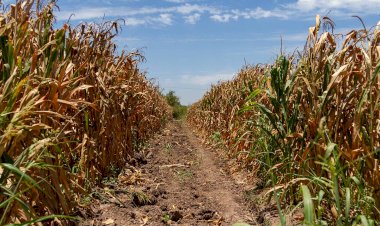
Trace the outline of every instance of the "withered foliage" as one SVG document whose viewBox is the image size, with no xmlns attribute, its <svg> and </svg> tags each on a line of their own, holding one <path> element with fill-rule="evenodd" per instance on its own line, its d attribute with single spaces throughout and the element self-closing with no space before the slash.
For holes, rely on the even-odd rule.
<svg viewBox="0 0 380 226">
<path fill-rule="evenodd" d="M 26 222 L 54 214 L 70 215 L 78 201 L 78 194 L 87 192 L 92 184 L 100 181 L 112 168 L 121 168 L 134 153 L 139 144 L 160 128 L 171 114 L 170 109 L 156 86 L 146 78 L 144 73 L 138 69 L 138 64 L 143 58 L 138 52 L 118 53 L 113 39 L 120 28 L 117 22 L 107 22 L 99 25 L 93 24 L 82 24 L 75 27 L 65 24 L 61 29 L 54 29 L 54 3 L 43 6 L 32 0 L 25 0 L 4 9 L 0 16 L 0 152 L 1 159 L 0 200 L 1 225 L 11 222 Z"/>
<path fill-rule="evenodd" d="M 378 218 L 378 210 L 380 206 L 380 173 L 379 169 L 380 135 L 380 33 L 378 25 L 371 29 L 353 30 L 343 36 L 343 40 L 339 41 L 341 35 L 337 35 L 327 29 L 334 25 L 331 19 L 316 17 L 316 26 L 309 28 L 309 34 L 303 51 L 289 56 L 280 56 L 276 62 L 271 65 L 248 66 L 242 69 L 232 81 L 221 82 L 211 88 L 200 101 L 191 106 L 188 112 L 188 121 L 207 137 L 219 135 L 229 154 L 249 166 L 265 180 L 263 183 L 272 188 L 268 194 L 274 191 L 281 191 L 281 201 L 293 201 L 299 199 L 296 194 L 299 184 L 307 184 L 315 195 L 322 190 L 329 204 L 328 210 L 332 210 L 332 221 L 349 223 L 351 218 L 364 214 Z M 328 25 L 324 31 L 321 24 Z"/>
</svg>

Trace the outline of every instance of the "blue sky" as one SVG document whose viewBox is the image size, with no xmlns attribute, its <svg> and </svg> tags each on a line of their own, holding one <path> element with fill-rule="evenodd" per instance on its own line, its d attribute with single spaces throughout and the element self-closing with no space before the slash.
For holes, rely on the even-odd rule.
<svg viewBox="0 0 380 226">
<path fill-rule="evenodd" d="M 282 37 L 284 49 L 291 52 L 297 48 L 301 48 L 305 42 L 309 27 L 315 25 L 315 14 L 328 15 L 336 24 L 336 31 L 344 33 L 353 28 L 361 28 L 362 26 L 358 19 L 351 17 L 356 14 L 363 19 L 368 27 L 375 26 L 380 19 L 380 0 L 288 0 L 284 1 L 276 0 L 96 0 L 57 0 L 60 11 L 56 13 L 59 26 L 71 16 L 71 24 L 75 25 L 81 22 L 95 21 L 100 22 L 104 16 L 105 20 L 125 19 L 125 24 L 121 33 L 115 40 L 119 47 L 131 51 L 137 49 L 142 50 L 147 60 L 140 66 L 148 72 L 148 78 L 154 78 L 165 91 L 174 90 L 180 98 L 183 104 L 190 104 L 200 98 L 210 86 L 218 81 L 232 78 L 244 64 L 252 64 L 273 62 L 280 50 L 280 37 Z"/>
</svg>

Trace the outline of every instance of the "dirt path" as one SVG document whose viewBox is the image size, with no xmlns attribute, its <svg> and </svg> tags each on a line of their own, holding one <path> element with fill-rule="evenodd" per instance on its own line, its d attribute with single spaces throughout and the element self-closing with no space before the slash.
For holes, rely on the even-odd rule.
<svg viewBox="0 0 380 226">
<path fill-rule="evenodd" d="M 244 222 L 255 225 L 254 219 L 256 219 L 246 206 L 243 197 L 242 182 L 232 178 L 221 166 L 219 156 L 213 151 L 206 149 L 186 125 L 180 122 L 174 122 L 169 124 L 167 128 L 150 141 L 148 147 L 135 159 L 136 167 L 128 167 L 118 176 L 118 180 L 110 179 L 104 183 L 105 187 L 97 189 L 92 195 L 95 199 L 91 205 L 91 211 L 82 214 L 88 218 L 79 225 L 206 225 L 231 225 L 238 222 Z"/>
</svg>

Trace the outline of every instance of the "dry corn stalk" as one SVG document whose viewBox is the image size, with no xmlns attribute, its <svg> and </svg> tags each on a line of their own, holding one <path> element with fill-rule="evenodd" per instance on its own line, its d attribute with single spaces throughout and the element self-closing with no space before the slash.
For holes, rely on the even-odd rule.
<svg viewBox="0 0 380 226">
<path fill-rule="evenodd" d="M 109 173 L 110 167 L 119 168 L 126 164 L 140 143 L 161 127 L 170 114 L 169 108 L 157 87 L 148 80 L 143 72 L 138 69 L 138 63 L 143 57 L 137 52 L 117 54 L 113 38 L 118 33 L 119 25 L 115 22 L 108 22 L 99 25 L 91 24 L 81 24 L 74 28 L 67 24 L 58 30 L 53 28 L 54 17 L 53 13 L 54 3 L 42 6 L 32 0 L 26 0 L 10 6 L 10 10 L 0 14 L 0 152 L 1 159 L 0 200 L 1 225 L 11 222 L 26 222 L 43 216 L 55 214 L 72 214 L 78 200 L 78 194 L 85 191 Z"/>
</svg>

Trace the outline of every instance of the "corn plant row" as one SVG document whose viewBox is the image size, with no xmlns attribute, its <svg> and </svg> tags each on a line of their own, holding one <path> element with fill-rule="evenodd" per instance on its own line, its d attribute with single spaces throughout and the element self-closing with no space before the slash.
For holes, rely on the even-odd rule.
<svg viewBox="0 0 380 226">
<path fill-rule="evenodd" d="M 3 9 L 0 15 L 0 168 L 0 226 L 9 223 L 32 223 L 52 219 L 61 219 L 62 215 L 68 216 L 73 214 L 73 207 L 78 205 L 79 195 L 88 192 L 90 187 L 109 174 L 112 168 L 120 168 L 132 158 L 139 145 L 164 124 L 170 114 L 170 109 L 156 86 L 146 78 L 145 74 L 138 69 L 138 63 L 144 58 L 137 52 L 117 52 L 113 39 L 120 29 L 118 22 L 108 22 L 101 24 L 83 24 L 73 27 L 67 24 L 58 29 L 54 29 L 54 2 L 44 6 L 32 0 L 25 0 L 9 6 L 0 5 Z M 62 219 L 61 223 L 69 223 Z"/>
<path fill-rule="evenodd" d="M 188 112 L 188 121 L 206 137 L 220 137 L 230 156 L 236 158 L 262 178 L 261 184 L 269 189 L 267 194 L 275 197 L 279 204 L 290 204 L 301 203 L 304 198 L 305 216 L 305 224 L 329 224 L 350 225 L 356 223 L 372 225 L 379 219 L 380 197 L 380 169 L 379 164 L 380 152 L 380 36 L 379 25 L 369 29 L 353 30 L 344 35 L 334 34 L 334 22 L 327 17 L 321 18 L 317 15 L 315 27 L 309 27 L 309 34 L 303 51 L 287 55 L 281 54 L 272 65 L 245 66 L 233 80 L 219 83 L 211 88 L 200 101 L 192 105 Z M 279 207 L 282 223 L 286 221 Z"/>
</svg>

